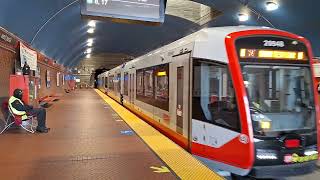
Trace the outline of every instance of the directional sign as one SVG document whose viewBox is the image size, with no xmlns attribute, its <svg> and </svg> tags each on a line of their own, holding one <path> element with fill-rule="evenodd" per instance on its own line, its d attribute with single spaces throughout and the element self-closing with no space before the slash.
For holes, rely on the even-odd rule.
<svg viewBox="0 0 320 180">
<path fill-rule="evenodd" d="M 149 168 L 153 169 L 153 172 L 158 173 L 169 173 L 170 171 L 166 166 L 156 167 L 152 166 Z"/>
<path fill-rule="evenodd" d="M 81 15 L 88 18 L 93 19 L 110 18 L 108 19 L 116 20 L 123 19 L 128 21 L 128 23 L 133 21 L 162 23 L 164 22 L 165 10 L 165 0 L 81 0 Z M 125 21 L 119 21 L 122 22 L 127 22 Z"/>
</svg>

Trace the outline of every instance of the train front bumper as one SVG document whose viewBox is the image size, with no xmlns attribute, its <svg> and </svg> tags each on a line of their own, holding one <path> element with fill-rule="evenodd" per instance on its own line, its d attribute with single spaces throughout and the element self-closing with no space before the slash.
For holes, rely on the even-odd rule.
<svg viewBox="0 0 320 180">
<path fill-rule="evenodd" d="M 254 166 L 249 175 L 258 178 L 271 178 L 282 177 L 295 176 L 307 174 L 311 173 L 316 170 L 317 167 L 316 164 L 317 161 L 309 161 L 309 162 L 293 164 L 283 165 L 262 166 Z"/>
</svg>

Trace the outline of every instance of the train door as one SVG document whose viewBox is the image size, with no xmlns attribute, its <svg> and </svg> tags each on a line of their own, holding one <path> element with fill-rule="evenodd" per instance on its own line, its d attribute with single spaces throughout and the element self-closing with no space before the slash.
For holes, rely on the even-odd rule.
<svg viewBox="0 0 320 180">
<path fill-rule="evenodd" d="M 175 129 L 177 133 L 184 137 L 184 141 L 183 144 L 188 148 L 189 130 L 189 91 L 190 87 L 189 76 L 190 53 L 186 54 L 180 55 L 174 57 L 171 66 L 171 70 L 172 74 L 170 79 L 171 83 L 170 82 L 172 89 L 170 89 L 172 96 L 173 104 L 170 103 L 171 116 L 175 121 Z"/>
<path fill-rule="evenodd" d="M 237 102 L 236 93 L 228 66 L 225 64 L 215 63 L 207 61 L 194 59 L 193 62 L 193 74 L 192 97 L 192 144 L 191 149 L 193 154 L 197 155 L 199 159 L 208 162 L 210 168 L 217 169 L 223 169 L 241 175 L 246 175 L 250 170 L 250 162 L 251 154 L 248 153 L 250 149 L 249 138 L 247 134 L 241 134 L 241 126 Z"/>
<path fill-rule="evenodd" d="M 129 100 L 130 104 L 134 105 L 132 104 L 134 104 L 135 90 L 135 75 L 134 71 L 130 71 L 132 72 L 129 72 L 129 93 L 128 91 L 129 95 Z"/>
</svg>

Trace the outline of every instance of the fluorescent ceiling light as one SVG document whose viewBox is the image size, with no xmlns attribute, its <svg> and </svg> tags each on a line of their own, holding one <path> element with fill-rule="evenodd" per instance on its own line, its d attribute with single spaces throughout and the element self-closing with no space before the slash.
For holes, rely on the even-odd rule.
<svg viewBox="0 0 320 180">
<path fill-rule="evenodd" d="M 93 28 L 91 28 L 86 31 L 91 34 L 95 32 L 93 31 L 96 29 Z"/>
<path fill-rule="evenodd" d="M 249 19 L 249 15 L 248 14 L 240 13 L 242 14 L 238 14 L 238 17 L 239 21 L 243 22 L 248 20 Z"/>
<path fill-rule="evenodd" d="M 279 8 L 279 5 L 277 3 L 273 2 L 269 1 L 271 2 L 267 2 L 266 5 L 266 10 L 269 11 L 273 11 Z"/>
<path fill-rule="evenodd" d="M 89 47 L 92 47 L 93 43 L 87 43 L 88 48 Z"/>
<path fill-rule="evenodd" d="M 91 54 L 87 54 L 86 57 L 87 58 L 91 58 Z"/>
<path fill-rule="evenodd" d="M 89 43 L 93 43 L 93 39 L 91 38 L 86 41 Z"/>
<path fill-rule="evenodd" d="M 89 54 L 93 51 L 91 50 L 93 49 L 89 48 L 86 50 L 87 54 Z"/>
<path fill-rule="evenodd" d="M 94 20 L 90 20 L 92 21 L 89 21 L 88 26 L 92 27 L 96 27 L 96 22 Z"/>
</svg>

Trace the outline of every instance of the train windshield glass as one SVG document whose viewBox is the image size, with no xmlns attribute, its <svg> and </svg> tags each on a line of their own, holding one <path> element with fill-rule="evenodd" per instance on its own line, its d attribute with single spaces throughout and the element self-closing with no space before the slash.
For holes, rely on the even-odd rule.
<svg viewBox="0 0 320 180">
<path fill-rule="evenodd" d="M 250 107 L 251 116 L 253 124 L 253 128 L 256 135 L 276 136 L 280 133 L 285 131 L 288 132 L 300 132 L 309 131 L 315 129 L 315 111 L 310 68 L 306 66 L 289 66 L 267 65 L 259 64 L 255 65 L 251 64 L 249 65 L 242 65 L 243 77 L 248 96 Z"/>
</svg>

